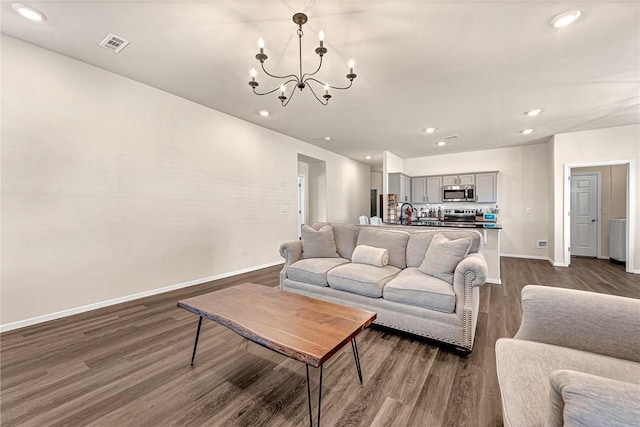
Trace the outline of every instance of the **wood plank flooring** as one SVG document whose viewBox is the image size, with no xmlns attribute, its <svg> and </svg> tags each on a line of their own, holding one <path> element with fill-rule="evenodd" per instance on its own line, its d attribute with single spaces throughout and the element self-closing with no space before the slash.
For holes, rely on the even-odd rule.
<svg viewBox="0 0 640 427">
<path fill-rule="evenodd" d="M 203 322 L 195 367 L 189 364 L 198 317 L 176 307 L 178 300 L 245 282 L 277 286 L 279 266 L 122 304 L 1 334 L 0 419 L 3 426 L 308 426 L 304 365 L 247 341 L 224 327 L 208 321 Z M 495 370 L 494 343 L 498 337 L 513 336 L 520 323 L 519 293 L 525 284 L 540 284 L 640 298 L 640 276 L 628 274 L 620 267 L 602 260 L 574 258 L 570 268 L 557 268 L 544 261 L 501 258 L 503 285 L 482 287 L 479 320 L 473 353 L 467 357 L 461 356 L 446 346 L 376 327 L 366 329 L 357 339 L 365 385 L 359 384 L 350 346 L 343 348 L 325 365 L 323 381 L 322 425 L 329 426 L 502 426 L 500 397 Z M 312 369 L 312 390 L 317 393 L 317 371 Z"/>
</svg>

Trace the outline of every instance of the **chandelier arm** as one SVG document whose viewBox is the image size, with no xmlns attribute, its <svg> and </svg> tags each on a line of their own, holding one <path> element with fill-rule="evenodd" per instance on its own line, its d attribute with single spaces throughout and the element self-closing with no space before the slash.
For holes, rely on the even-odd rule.
<svg viewBox="0 0 640 427">
<path fill-rule="evenodd" d="M 351 80 L 348 86 L 344 87 L 337 87 L 332 85 L 328 85 L 330 89 L 344 90 L 348 89 L 352 86 L 353 82 L 353 80 Z M 309 81 L 313 81 L 319 84 L 324 86 L 326 84 L 316 79 L 311 77 L 307 77 L 303 82 L 303 83 L 307 83 Z M 311 85 L 308 86 L 311 87 Z"/>
<path fill-rule="evenodd" d="M 314 96 L 322 105 L 327 106 L 328 104 L 328 100 L 326 100 L 323 102 L 317 95 L 313 89 L 313 88 L 310 84 L 308 85 L 307 85 Z M 317 82 L 318 82 L 317 80 L 313 79 L 311 79 Z M 311 80 L 310 79 L 306 79 L 309 80 Z"/>
<path fill-rule="evenodd" d="M 291 100 L 295 94 L 295 90 L 296 88 L 295 86 L 291 92 L 290 97 L 285 101 L 287 102 L 282 102 L 282 107 L 286 107 Z"/>
<path fill-rule="evenodd" d="M 304 82 L 310 77 L 318 73 L 321 68 L 322 64 L 323 58 L 321 55 L 320 58 L 319 64 L 316 70 L 312 73 L 304 73 L 302 76 L 302 81 Z"/>
<path fill-rule="evenodd" d="M 278 76 L 270 73 L 265 69 L 264 64 L 265 63 L 261 63 L 261 67 L 264 72 L 269 76 L 273 78 L 282 79 L 290 78 L 290 77 L 295 79 L 296 82 L 300 82 L 300 81 L 297 75 L 291 74 L 284 76 Z"/>
<path fill-rule="evenodd" d="M 255 87 L 253 88 L 253 92 L 257 95 L 268 95 L 277 91 L 280 90 L 280 86 L 274 89 L 267 92 L 261 93 L 256 91 Z M 299 80 L 295 79 L 289 79 L 289 80 L 282 84 L 282 85 L 286 86 L 288 84 L 292 82 L 296 82 Z"/>
</svg>

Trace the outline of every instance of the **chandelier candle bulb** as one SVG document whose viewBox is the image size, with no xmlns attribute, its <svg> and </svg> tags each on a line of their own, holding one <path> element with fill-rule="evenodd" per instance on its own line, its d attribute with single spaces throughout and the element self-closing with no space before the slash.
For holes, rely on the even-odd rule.
<svg viewBox="0 0 640 427">
<path fill-rule="evenodd" d="M 255 76 L 256 78 L 257 73 L 255 68 L 253 68 L 250 70 L 250 74 L 252 78 L 252 81 L 255 81 Z"/>
<path fill-rule="evenodd" d="M 329 88 L 330 88 L 329 84 L 325 84 L 324 88 L 325 90 L 325 95 L 328 95 L 329 93 Z"/>
<path fill-rule="evenodd" d="M 349 59 L 349 64 L 350 74 L 353 74 L 354 72 L 354 61 L 352 58 L 350 61 Z"/>
<path fill-rule="evenodd" d="M 260 37 L 258 41 L 258 45 L 260 50 L 260 53 L 264 53 L 264 42 L 263 38 Z"/>
<path fill-rule="evenodd" d="M 320 47 L 323 47 L 325 35 L 323 30 L 322 29 L 319 33 L 319 41 Z"/>
</svg>

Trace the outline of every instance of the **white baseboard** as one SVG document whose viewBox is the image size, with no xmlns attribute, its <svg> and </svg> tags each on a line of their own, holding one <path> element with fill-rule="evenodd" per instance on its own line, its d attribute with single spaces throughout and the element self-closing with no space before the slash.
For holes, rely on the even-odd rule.
<svg viewBox="0 0 640 427">
<path fill-rule="evenodd" d="M 548 261 L 551 262 L 553 266 L 558 267 L 569 267 L 569 265 L 565 263 L 559 262 L 554 262 L 551 260 Z"/>
<path fill-rule="evenodd" d="M 543 260 L 551 262 L 550 257 L 531 255 L 509 254 L 505 253 L 501 253 L 500 256 L 502 257 L 506 257 L 517 258 L 526 259 Z"/>
<path fill-rule="evenodd" d="M 633 274 L 640 274 L 640 270 L 635 270 L 634 269 Z"/>
<path fill-rule="evenodd" d="M 279 261 L 225 273 L 168 286 L 154 289 L 91 304 L 48 314 L 27 319 L 5 324 L 0 326 L 0 333 L 9 331 L 53 320 L 97 309 L 142 298 L 184 288 L 249 272 L 265 268 L 283 264 L 285 261 Z"/>
<path fill-rule="evenodd" d="M 487 278 L 485 281 L 485 283 L 492 284 L 501 285 L 502 283 L 501 279 L 500 278 L 496 279 L 492 278 Z"/>
</svg>

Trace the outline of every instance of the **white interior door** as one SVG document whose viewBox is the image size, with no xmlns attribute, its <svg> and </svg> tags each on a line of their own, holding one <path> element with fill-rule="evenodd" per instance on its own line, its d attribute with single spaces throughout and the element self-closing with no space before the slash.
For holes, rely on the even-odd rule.
<svg viewBox="0 0 640 427">
<path fill-rule="evenodd" d="M 596 257 L 597 255 L 598 217 L 598 176 L 595 174 L 591 175 L 571 175 L 571 205 L 570 209 L 571 221 L 571 255 L 581 256 Z"/>
</svg>

